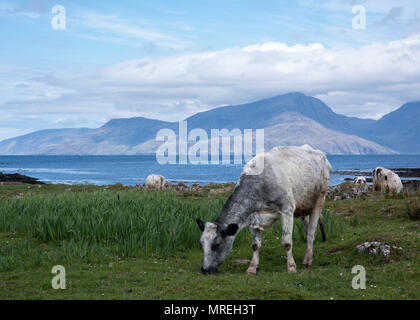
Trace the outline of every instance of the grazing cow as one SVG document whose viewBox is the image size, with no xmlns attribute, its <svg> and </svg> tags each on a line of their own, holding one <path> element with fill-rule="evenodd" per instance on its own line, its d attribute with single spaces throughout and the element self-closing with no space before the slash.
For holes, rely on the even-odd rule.
<svg viewBox="0 0 420 320">
<path fill-rule="evenodd" d="M 372 174 L 373 182 L 373 190 L 376 191 L 383 192 L 387 191 L 391 192 L 398 193 L 403 189 L 403 186 L 401 180 L 397 174 L 388 169 L 382 167 L 378 167 L 373 170 Z"/>
<path fill-rule="evenodd" d="M 262 232 L 270 228 L 275 221 L 282 220 L 282 243 L 287 253 L 287 271 L 296 273 L 296 266 L 292 253 L 292 236 L 294 217 L 302 217 L 307 233 L 307 248 L 303 262 L 304 266 L 311 266 L 313 255 L 313 242 L 315 238 L 318 221 L 320 217 L 329 183 L 331 171 L 331 166 L 323 153 L 307 145 L 300 147 L 277 147 L 268 152 L 259 154 L 245 165 L 236 187 L 222 209 L 217 219 L 213 222 L 204 222 L 197 218 L 198 225 L 202 232 L 200 240 L 204 253 L 203 265 L 201 269 L 203 273 L 214 273 L 224 261 L 231 250 L 235 238 L 239 231 L 249 226 L 253 237 L 253 257 L 246 274 L 256 274 L 259 264 L 259 257 L 262 241 Z M 257 163 L 265 165 L 262 169 L 257 167 Z"/>
<path fill-rule="evenodd" d="M 365 177 L 357 176 L 359 177 L 355 177 L 353 181 L 354 184 L 361 185 L 366 185 L 367 181 L 366 183 L 366 179 Z"/>
<path fill-rule="evenodd" d="M 163 176 L 155 174 L 152 174 L 147 177 L 145 185 L 147 189 L 163 189 L 165 185 L 165 179 Z"/>
</svg>

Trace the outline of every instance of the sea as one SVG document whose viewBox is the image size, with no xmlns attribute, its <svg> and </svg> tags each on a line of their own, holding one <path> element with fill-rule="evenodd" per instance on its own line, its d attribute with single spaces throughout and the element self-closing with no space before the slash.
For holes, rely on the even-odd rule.
<svg viewBox="0 0 420 320">
<path fill-rule="evenodd" d="M 168 180 L 174 183 L 181 181 L 189 185 L 196 183 L 203 185 L 210 183 L 237 182 L 244 164 L 216 164 L 203 165 L 183 164 L 159 164 L 154 155 L 113 156 L 51 156 L 0 156 L 0 173 L 18 173 L 37 178 L 45 183 L 74 185 L 81 184 L 106 185 L 114 184 L 119 182 L 125 185 L 143 184 L 149 174 L 161 174 Z M 370 172 L 379 165 L 387 168 L 420 168 L 420 155 L 327 155 L 334 171 L 351 171 Z M 329 184 L 334 185 L 344 182 L 346 178 L 350 178 L 354 176 L 334 173 Z"/>
</svg>

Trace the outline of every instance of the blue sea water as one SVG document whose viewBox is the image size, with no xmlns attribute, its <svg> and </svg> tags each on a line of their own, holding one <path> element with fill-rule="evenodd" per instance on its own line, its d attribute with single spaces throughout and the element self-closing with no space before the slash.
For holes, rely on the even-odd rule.
<svg viewBox="0 0 420 320">
<path fill-rule="evenodd" d="M 139 155 L 137 156 L 0 156 L 0 172 L 7 173 L 19 173 L 38 178 L 42 181 L 49 183 L 106 185 L 120 182 L 126 185 L 133 185 L 144 183 L 147 176 L 152 173 L 161 174 L 168 180 L 174 182 L 182 181 L 188 184 L 196 183 L 205 184 L 212 182 L 236 182 L 240 175 L 243 165 L 220 165 L 162 165 L 157 162 L 155 155 Z M 328 158 L 333 167 L 333 171 L 350 170 L 371 171 L 378 166 L 390 168 L 420 168 L 420 155 L 330 155 Z M 339 184 L 348 176 L 333 174 L 331 178 L 331 185 Z"/>
</svg>

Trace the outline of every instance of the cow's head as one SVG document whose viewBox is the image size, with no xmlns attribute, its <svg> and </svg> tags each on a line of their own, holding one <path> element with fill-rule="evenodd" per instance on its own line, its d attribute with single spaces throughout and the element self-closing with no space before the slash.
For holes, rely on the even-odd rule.
<svg viewBox="0 0 420 320">
<path fill-rule="evenodd" d="M 224 262 L 227 256 L 231 251 L 235 236 L 238 231 L 238 224 L 229 224 L 228 226 L 224 226 L 211 222 L 204 222 L 197 218 L 197 223 L 202 233 L 200 240 L 204 253 L 203 264 L 201 270 L 204 273 L 215 273 L 220 265 Z"/>
</svg>

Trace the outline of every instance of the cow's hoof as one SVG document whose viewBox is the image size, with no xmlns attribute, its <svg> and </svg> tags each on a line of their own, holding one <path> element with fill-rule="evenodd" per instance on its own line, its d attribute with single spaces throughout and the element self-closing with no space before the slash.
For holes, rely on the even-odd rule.
<svg viewBox="0 0 420 320">
<path fill-rule="evenodd" d="M 303 261 L 302 265 L 305 267 L 311 267 L 312 265 L 312 259 L 307 258 L 306 257 Z"/>
<path fill-rule="evenodd" d="M 256 275 L 257 273 L 257 269 L 255 268 L 248 268 L 246 272 L 247 275 Z"/>
<path fill-rule="evenodd" d="M 297 271 L 296 264 L 292 264 L 294 265 L 288 265 L 288 272 L 291 273 L 296 273 Z"/>
</svg>

